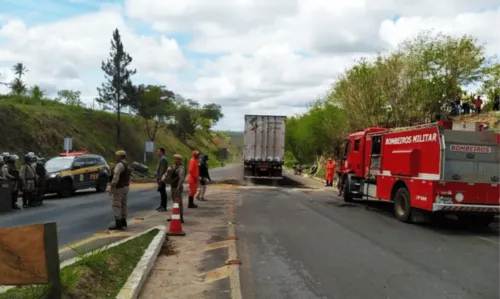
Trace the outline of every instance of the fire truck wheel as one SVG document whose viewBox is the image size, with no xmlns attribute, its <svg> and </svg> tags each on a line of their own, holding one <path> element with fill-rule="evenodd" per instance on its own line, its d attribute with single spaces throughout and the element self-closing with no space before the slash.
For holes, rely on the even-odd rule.
<svg viewBox="0 0 500 299">
<path fill-rule="evenodd" d="M 351 181 L 348 176 L 345 176 L 343 180 L 343 196 L 344 202 L 353 202 L 353 197 L 351 191 L 350 193 L 349 185 L 351 182 Z"/>
<path fill-rule="evenodd" d="M 410 220 L 411 214 L 411 210 L 410 195 L 408 190 L 404 187 L 398 189 L 395 195 L 394 200 L 394 205 L 395 215 L 399 221 L 405 222 L 409 222 Z"/>
</svg>

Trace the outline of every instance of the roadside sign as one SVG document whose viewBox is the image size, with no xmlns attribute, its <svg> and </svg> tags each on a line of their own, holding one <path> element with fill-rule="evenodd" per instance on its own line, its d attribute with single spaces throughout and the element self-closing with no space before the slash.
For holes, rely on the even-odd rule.
<svg viewBox="0 0 500 299">
<path fill-rule="evenodd" d="M 154 150 L 154 142 L 150 141 L 146 141 L 145 144 L 145 152 L 152 153 Z"/>
<path fill-rule="evenodd" d="M 71 151 L 72 149 L 72 139 L 71 137 L 68 137 L 64 138 L 64 150 L 67 151 Z"/>
</svg>

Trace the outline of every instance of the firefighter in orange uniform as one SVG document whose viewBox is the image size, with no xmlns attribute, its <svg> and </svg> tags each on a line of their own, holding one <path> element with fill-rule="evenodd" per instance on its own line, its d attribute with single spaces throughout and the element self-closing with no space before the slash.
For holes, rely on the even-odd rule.
<svg viewBox="0 0 500 299">
<path fill-rule="evenodd" d="M 330 157 L 327 162 L 326 167 L 326 186 L 333 186 L 333 183 L 334 173 L 336 165 L 332 158 Z"/>
<path fill-rule="evenodd" d="M 189 194 L 189 198 L 188 208 L 195 208 L 199 207 L 194 203 L 194 196 L 196 195 L 198 187 L 199 177 L 199 151 L 196 150 L 192 152 L 192 157 L 189 162 L 188 174 Z"/>
</svg>

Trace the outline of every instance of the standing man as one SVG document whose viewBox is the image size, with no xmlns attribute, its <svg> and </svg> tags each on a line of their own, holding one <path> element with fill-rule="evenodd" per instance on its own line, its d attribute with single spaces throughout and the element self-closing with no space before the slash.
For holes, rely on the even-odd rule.
<svg viewBox="0 0 500 299">
<path fill-rule="evenodd" d="M 331 157 L 329 157 L 326 166 L 326 186 L 333 186 L 333 182 L 335 166 L 336 166 L 334 160 L 333 162 Z"/>
<path fill-rule="evenodd" d="M 174 167 L 169 170 L 164 178 L 164 181 L 170 182 L 171 188 L 171 196 L 173 200 L 177 200 L 179 202 L 181 223 L 184 223 L 183 216 L 183 198 L 182 200 L 183 185 L 186 175 L 186 170 L 183 165 L 182 156 L 179 154 L 174 154 Z M 168 218 L 167 221 L 171 221 L 171 218 Z"/>
<path fill-rule="evenodd" d="M 18 158 L 17 155 L 10 155 L 6 157 L 5 156 L 6 167 L 7 173 L 6 177 L 11 180 L 11 187 L 12 209 L 20 209 L 18 205 L 17 204 L 19 189 L 19 172 L 16 165 L 16 162 Z M 5 167 L 4 170 L 4 175 L 5 173 Z"/>
<path fill-rule="evenodd" d="M 159 160 L 156 172 L 156 177 L 158 185 L 158 192 L 160 193 L 161 199 L 160 205 L 157 209 L 157 211 L 167 211 L 167 198 L 166 185 L 162 180 L 163 175 L 167 172 L 168 166 L 168 161 L 165 155 L 165 149 L 163 148 L 159 148 L 156 153 L 159 158 Z"/>
<path fill-rule="evenodd" d="M 208 155 L 204 155 L 201 160 L 199 168 L 200 180 L 200 186 L 199 191 L 196 197 L 198 200 L 205 201 L 204 195 L 205 195 L 207 187 L 207 180 L 212 181 L 209 175 L 208 167 L 207 163 L 208 157 Z"/>
<path fill-rule="evenodd" d="M 120 150 L 115 153 L 116 159 L 116 164 L 113 170 L 112 177 L 110 185 L 110 194 L 112 197 L 112 207 L 115 220 L 115 225 L 108 228 L 111 230 L 120 230 L 127 227 L 126 217 L 127 217 L 127 198 L 129 190 L 130 181 L 130 177 L 131 171 L 126 160 L 126 153 L 124 150 Z"/>
<path fill-rule="evenodd" d="M 483 102 L 480 96 L 478 95 L 475 101 L 475 103 L 476 113 L 479 114 L 481 113 L 482 106 Z"/>
<path fill-rule="evenodd" d="M 192 154 L 192 157 L 189 162 L 189 166 L 188 170 L 189 172 L 188 180 L 189 188 L 189 199 L 188 208 L 196 208 L 199 206 L 195 204 L 194 203 L 194 197 L 196 194 L 198 188 L 199 176 L 199 151 L 195 150 Z"/>
<path fill-rule="evenodd" d="M 34 206 L 34 202 L 33 195 L 35 191 L 35 187 L 36 173 L 31 164 L 32 159 L 31 155 L 27 154 L 24 158 L 24 162 L 21 167 L 20 174 L 20 179 L 22 190 L 23 208 L 27 208 L 31 206 Z"/>
<path fill-rule="evenodd" d="M 493 107 L 493 111 L 500 111 L 500 96 L 497 92 L 494 96 Z"/>
</svg>

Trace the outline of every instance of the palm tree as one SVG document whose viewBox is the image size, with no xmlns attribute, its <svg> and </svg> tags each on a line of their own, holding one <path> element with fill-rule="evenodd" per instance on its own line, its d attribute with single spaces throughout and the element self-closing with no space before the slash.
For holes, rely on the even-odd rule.
<svg viewBox="0 0 500 299">
<path fill-rule="evenodd" d="M 41 88 L 37 85 L 35 85 L 31 88 L 30 93 L 31 98 L 32 98 L 37 101 L 41 101 L 43 98 L 45 94 L 43 90 L 41 90 Z"/>
<path fill-rule="evenodd" d="M 15 78 L 11 84 L 10 83 L 11 91 L 12 93 L 16 95 L 25 95 L 27 91 L 26 85 L 24 84 L 20 78 Z"/>
<path fill-rule="evenodd" d="M 28 72 L 28 70 L 25 65 L 21 62 L 17 63 L 12 67 L 12 69 L 16 75 L 17 75 L 19 79 Z"/>
</svg>

